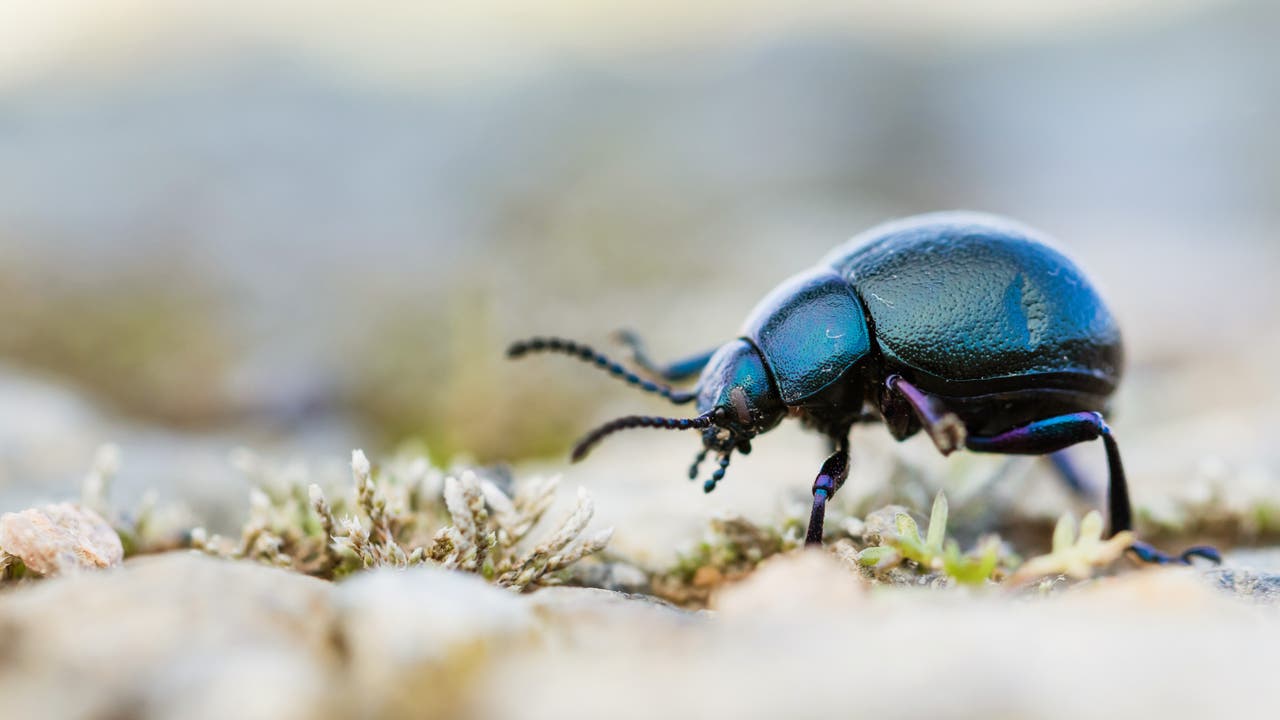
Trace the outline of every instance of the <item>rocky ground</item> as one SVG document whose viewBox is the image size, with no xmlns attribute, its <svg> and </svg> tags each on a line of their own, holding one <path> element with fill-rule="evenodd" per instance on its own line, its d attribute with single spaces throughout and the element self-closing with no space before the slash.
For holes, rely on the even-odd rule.
<svg viewBox="0 0 1280 720">
<path fill-rule="evenodd" d="M 1274 554 L 1237 555 L 1222 570 L 1166 569 L 1127 572 L 1053 593 L 872 588 L 823 551 L 799 551 L 767 561 L 747 580 L 718 589 L 708 610 L 688 611 L 648 597 L 596 589 L 561 587 L 517 595 L 466 574 L 429 567 L 373 570 L 333 583 L 245 561 L 229 561 L 189 551 L 132 559 L 119 568 L 46 580 L 0 593 L 0 698 L 7 717 L 181 717 L 185 718 L 650 717 L 1223 717 L 1252 715 L 1269 706 L 1271 681 L 1280 657 L 1280 577 L 1265 570 L 1278 561 Z"/>
</svg>

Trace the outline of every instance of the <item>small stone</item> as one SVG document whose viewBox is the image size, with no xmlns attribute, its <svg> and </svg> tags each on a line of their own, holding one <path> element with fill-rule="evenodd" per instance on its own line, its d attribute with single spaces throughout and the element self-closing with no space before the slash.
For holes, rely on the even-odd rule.
<svg viewBox="0 0 1280 720">
<path fill-rule="evenodd" d="M 1213 585 L 1239 598 L 1258 604 L 1280 604 L 1280 549 L 1269 547 L 1264 548 L 1238 549 L 1225 554 L 1223 566 L 1204 570 L 1204 578 Z"/>
<path fill-rule="evenodd" d="M 103 518 L 91 510 L 69 503 L 59 503 L 0 516 L 0 549 L 20 559 L 28 569 L 40 575 L 50 576 L 78 570 L 107 568 L 120 565 L 123 560 L 123 548 L 118 535 Z"/>
<path fill-rule="evenodd" d="M 696 587 L 703 588 L 708 588 L 717 586 L 723 582 L 724 578 L 723 573 L 718 569 L 712 566 L 705 566 L 705 565 L 696 569 L 691 583 Z"/>
<path fill-rule="evenodd" d="M 899 505 L 890 505 L 869 513 L 863 521 L 861 539 L 868 545 L 879 545 L 884 544 L 884 538 L 897 536 L 897 514 L 912 515 L 906 507 Z"/>
<path fill-rule="evenodd" d="M 577 562 L 570 567 L 567 585 L 594 588 L 629 594 L 646 594 L 651 592 L 651 583 L 648 575 L 642 570 L 634 565 L 623 562 L 587 562 Z"/>
<path fill-rule="evenodd" d="M 1280 604 L 1280 574 L 1240 568 L 1225 567 L 1207 571 L 1204 575 L 1212 584 L 1238 598 L 1261 604 Z"/>
</svg>

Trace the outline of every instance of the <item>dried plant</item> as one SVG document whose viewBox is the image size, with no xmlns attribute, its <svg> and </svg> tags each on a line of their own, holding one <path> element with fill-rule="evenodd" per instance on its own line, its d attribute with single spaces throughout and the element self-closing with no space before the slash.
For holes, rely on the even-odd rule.
<svg viewBox="0 0 1280 720">
<path fill-rule="evenodd" d="M 338 577 L 363 568 L 433 564 L 479 574 L 499 585 L 516 591 L 559 582 L 559 573 L 577 561 L 606 547 L 613 530 L 584 535 L 594 511 L 589 497 L 580 489 L 575 508 L 556 529 L 534 543 L 528 537 L 554 502 L 558 479 L 533 479 L 515 484 L 513 493 L 504 492 L 497 480 L 471 469 L 446 476 L 421 458 L 397 459 L 381 472 L 375 472 L 362 450 L 352 454 L 353 493 L 331 500 L 317 483 L 303 484 L 307 474 L 296 467 L 273 470 L 251 455 L 241 454 L 238 463 L 262 482 L 250 495 L 250 516 L 237 542 L 209 535 L 198 529 L 191 534 L 194 546 L 225 557 L 248 558 L 326 578 Z"/>
<path fill-rule="evenodd" d="M 111 526 L 119 537 L 126 557 L 180 548 L 185 542 L 186 531 L 192 524 L 191 514 L 181 505 L 160 506 L 155 491 L 146 491 L 137 507 L 127 511 L 120 510 L 110 502 L 111 487 L 122 465 L 122 454 L 120 448 L 111 442 L 97 447 L 89 470 L 82 481 L 80 505 L 102 516 Z"/>
<path fill-rule="evenodd" d="M 1054 530 L 1051 553 L 1032 558 L 1020 566 L 1010 579 L 1011 584 L 1020 585 L 1043 577 L 1062 575 L 1075 579 L 1084 579 L 1092 576 L 1097 568 L 1109 565 L 1119 558 L 1134 541 L 1133 532 L 1121 531 L 1108 539 L 1103 540 L 1104 524 L 1101 514 L 1092 510 L 1081 520 L 1078 538 L 1074 516 L 1070 513 L 1064 514 L 1059 520 Z"/>
</svg>

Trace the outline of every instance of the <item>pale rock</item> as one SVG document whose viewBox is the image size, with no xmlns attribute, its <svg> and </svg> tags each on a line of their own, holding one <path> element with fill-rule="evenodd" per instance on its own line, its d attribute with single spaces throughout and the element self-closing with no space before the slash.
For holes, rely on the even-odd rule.
<svg viewBox="0 0 1280 720">
<path fill-rule="evenodd" d="M 762 562 L 752 574 L 742 581 L 722 587 L 712 596 L 711 605 L 721 616 L 731 619 L 763 616 L 823 614 L 853 611 L 865 603 L 866 583 L 849 571 L 846 564 L 823 550 L 811 549 L 802 552 L 776 555 Z"/>
<path fill-rule="evenodd" d="M 627 594 L 595 588 L 569 587 L 552 587 L 539 590 L 524 597 L 544 625 L 544 639 L 547 646 L 568 645 L 581 649 L 602 643 L 601 651 L 608 652 L 615 635 L 615 627 L 626 626 L 633 632 L 643 632 L 646 628 L 658 638 L 680 627 L 694 628 L 709 621 L 712 615 L 705 611 L 692 611 L 683 609 L 651 596 Z"/>
<path fill-rule="evenodd" d="M 120 565 L 123 560 L 123 547 L 117 534 L 105 520 L 92 510 L 69 503 L 58 503 L 0 516 L 0 550 L 21 560 L 28 569 L 40 575 L 48 576 L 80 570 L 106 568 Z"/>
<path fill-rule="evenodd" d="M 530 606 L 523 597 L 489 583 L 474 575 L 426 566 L 402 570 L 386 568 L 362 573 L 338 585 L 334 599 L 338 614 L 339 632 L 349 666 L 346 676 L 352 696 L 360 699 L 360 715 L 376 717 L 455 717 L 466 712 L 466 699 L 474 692 L 484 692 L 480 684 L 485 664 L 505 651 L 526 644 L 536 637 L 537 621 Z"/>
<path fill-rule="evenodd" d="M 315 579 L 255 564 L 223 561 L 192 553 L 173 553 L 130 561 L 116 572 L 83 574 L 49 580 L 0 593 L 0 698 L 4 699 L 4 717 L 92 718 L 115 717 L 206 719 L 323 720 L 345 716 L 341 695 L 330 681 L 340 659 L 332 638 L 331 585 Z"/>
</svg>

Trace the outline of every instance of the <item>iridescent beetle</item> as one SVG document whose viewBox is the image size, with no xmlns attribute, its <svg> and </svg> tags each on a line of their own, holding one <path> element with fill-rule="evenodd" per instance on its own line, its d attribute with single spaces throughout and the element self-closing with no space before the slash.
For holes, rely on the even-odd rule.
<svg viewBox="0 0 1280 720">
<path fill-rule="evenodd" d="M 837 248 L 812 269 L 790 278 L 764 298 L 750 314 L 739 337 L 713 350 L 664 366 L 650 362 L 636 336 L 624 335 L 638 367 L 650 375 L 675 384 L 701 374 L 689 393 L 641 377 L 580 343 L 553 338 L 536 338 L 512 344 L 508 354 L 515 358 L 534 352 L 560 352 L 590 362 L 634 385 L 679 404 L 697 401 L 696 418 L 629 416 L 614 420 L 587 434 L 572 451 L 578 461 L 602 438 L 619 430 L 642 427 L 702 430 L 703 447 L 690 470 L 691 479 L 708 453 L 717 454 L 719 466 L 703 486 L 709 493 L 724 476 L 733 452 L 749 453 L 751 440 L 790 415 L 829 437 L 834 448 L 813 484 L 813 502 L 806 543 L 821 543 L 826 502 L 846 480 L 849 464 L 849 435 L 853 424 L 881 420 L 899 441 L 924 430 L 944 456 L 961 448 L 988 453 L 1043 455 L 1100 437 L 1104 442 L 1109 468 L 1110 533 L 1131 529 L 1132 513 L 1119 449 L 1103 414 L 1122 374 L 1123 353 L 1120 332 L 1111 314 L 1083 272 L 1032 229 L 1000 217 L 971 213 L 938 213 L 909 218 L 875 227 Z M 1194 556 L 1219 561 L 1216 550 L 1199 545 L 1173 557 L 1139 541 L 1130 548 L 1144 562 L 1187 562 Z"/>
</svg>

